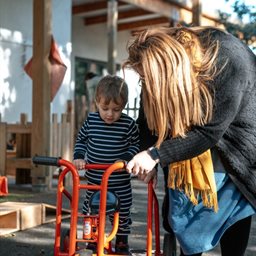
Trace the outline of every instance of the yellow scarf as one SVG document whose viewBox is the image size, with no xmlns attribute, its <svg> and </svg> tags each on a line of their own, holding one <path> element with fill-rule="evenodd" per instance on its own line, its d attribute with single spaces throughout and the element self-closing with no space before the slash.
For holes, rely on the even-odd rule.
<svg viewBox="0 0 256 256">
<path fill-rule="evenodd" d="M 210 149 L 199 155 L 191 159 L 178 162 L 171 164 L 169 168 L 168 183 L 168 188 L 183 190 L 188 197 L 194 205 L 198 204 L 197 198 L 200 194 L 204 205 L 209 208 L 213 208 L 216 213 L 218 210 L 218 206 L 216 186 L 214 175 L 213 165 L 211 155 Z"/>
</svg>

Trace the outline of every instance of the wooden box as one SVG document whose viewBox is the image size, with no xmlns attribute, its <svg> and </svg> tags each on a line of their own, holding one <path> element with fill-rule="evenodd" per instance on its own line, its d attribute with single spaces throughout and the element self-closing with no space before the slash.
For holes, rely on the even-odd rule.
<svg viewBox="0 0 256 256">
<path fill-rule="evenodd" d="M 12 232 L 29 228 L 37 226 L 42 224 L 42 208 L 41 204 L 32 203 L 14 202 L 3 202 L 5 203 L 0 203 L 0 235 L 7 234 L 5 233 L 10 233 L 11 230 L 13 230 Z"/>
<path fill-rule="evenodd" d="M 56 220 L 56 207 L 51 205 L 45 204 L 34 203 L 20 202 L 4 202 L 0 204 L 0 236 L 21 230 L 23 230 L 47 223 L 52 222 Z M 70 217 L 70 210 L 62 209 L 62 218 L 66 218 Z"/>
</svg>

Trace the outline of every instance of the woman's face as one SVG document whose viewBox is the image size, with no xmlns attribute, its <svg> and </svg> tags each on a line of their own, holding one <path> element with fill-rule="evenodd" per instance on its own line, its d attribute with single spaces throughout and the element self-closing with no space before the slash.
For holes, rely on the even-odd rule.
<svg viewBox="0 0 256 256">
<path fill-rule="evenodd" d="M 113 101 L 111 101 L 107 104 L 104 97 L 101 97 L 99 102 L 96 102 L 97 107 L 101 118 L 105 123 L 110 124 L 111 124 L 117 121 L 120 117 L 122 113 L 123 108 L 124 108 L 121 104 L 117 104 Z"/>
</svg>

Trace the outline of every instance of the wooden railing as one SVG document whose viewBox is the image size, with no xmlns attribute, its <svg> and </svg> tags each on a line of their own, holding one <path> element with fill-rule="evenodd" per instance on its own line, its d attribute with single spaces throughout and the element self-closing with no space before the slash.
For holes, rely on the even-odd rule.
<svg viewBox="0 0 256 256">
<path fill-rule="evenodd" d="M 16 175 L 16 184 L 31 183 L 30 173 L 32 164 L 31 159 L 31 144 L 32 124 L 27 121 L 27 115 L 23 113 L 20 116 L 20 122 L 16 124 L 9 124 L 0 120 L 0 176 L 12 175 Z M 60 122 L 58 120 L 58 114 L 52 114 L 52 118 L 50 130 L 50 156 L 59 156 L 71 161 L 74 141 L 74 128 L 73 130 L 74 118 L 72 112 L 72 101 L 67 101 L 67 112 L 62 114 Z M 14 135 L 16 141 L 16 145 L 13 150 L 7 150 L 6 146 L 8 142 L 8 138 L 10 134 Z M 50 169 L 50 176 L 53 176 L 54 169 Z"/>
<path fill-rule="evenodd" d="M 20 120 L 20 124 L 8 124 L 0 121 L 0 139 L 1 143 L 0 152 L 0 176 L 4 176 L 8 174 L 7 170 L 11 170 L 15 168 L 26 169 L 30 169 L 31 165 L 31 160 L 30 156 L 26 157 L 27 156 L 23 155 L 29 151 L 30 145 L 28 146 L 26 142 L 31 139 L 31 123 L 26 122 L 27 118 L 26 114 L 21 114 Z M 15 134 L 16 140 L 16 148 L 13 150 L 6 150 L 6 146 L 8 142 L 8 134 Z"/>
<path fill-rule="evenodd" d="M 137 106 L 137 98 L 134 99 L 134 103 L 133 107 L 130 107 L 129 102 L 126 106 L 124 110 L 125 113 L 135 119 L 138 117 L 139 110 L 139 106 Z"/>
</svg>

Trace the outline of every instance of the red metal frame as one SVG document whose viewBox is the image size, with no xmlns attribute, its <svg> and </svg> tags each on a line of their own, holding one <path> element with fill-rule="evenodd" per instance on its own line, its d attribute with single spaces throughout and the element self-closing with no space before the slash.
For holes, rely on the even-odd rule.
<svg viewBox="0 0 256 256">
<path fill-rule="evenodd" d="M 82 240 L 77 238 L 77 224 L 79 215 L 78 211 L 79 205 L 79 197 L 80 189 L 85 189 L 100 190 L 99 223 L 97 246 L 97 256 L 104 256 L 104 245 L 108 242 L 112 240 L 116 233 L 118 226 L 118 215 L 115 221 L 111 232 L 107 237 L 105 236 L 106 214 L 107 193 L 108 179 L 112 172 L 125 168 L 125 164 L 123 162 L 119 162 L 112 164 L 87 164 L 85 169 L 105 169 L 102 180 L 101 185 L 94 185 L 80 184 L 80 178 L 79 173 L 72 163 L 63 159 L 58 159 L 59 166 L 65 167 L 59 176 L 57 191 L 56 216 L 55 241 L 54 250 L 54 256 L 76 256 L 76 243 Z M 152 228 L 153 216 L 154 214 L 155 230 L 155 246 L 156 244 L 155 255 L 157 256 L 161 254 L 160 247 L 159 222 L 159 210 L 158 201 L 151 181 L 148 185 L 148 206 L 147 213 L 148 217 L 147 224 L 147 256 L 152 256 Z M 70 200 L 71 214 L 69 240 L 69 252 L 60 252 L 61 236 L 62 204 L 63 199 L 63 194 Z M 64 182 L 65 176 L 71 171 L 73 182 L 72 195 L 65 189 Z"/>
</svg>

